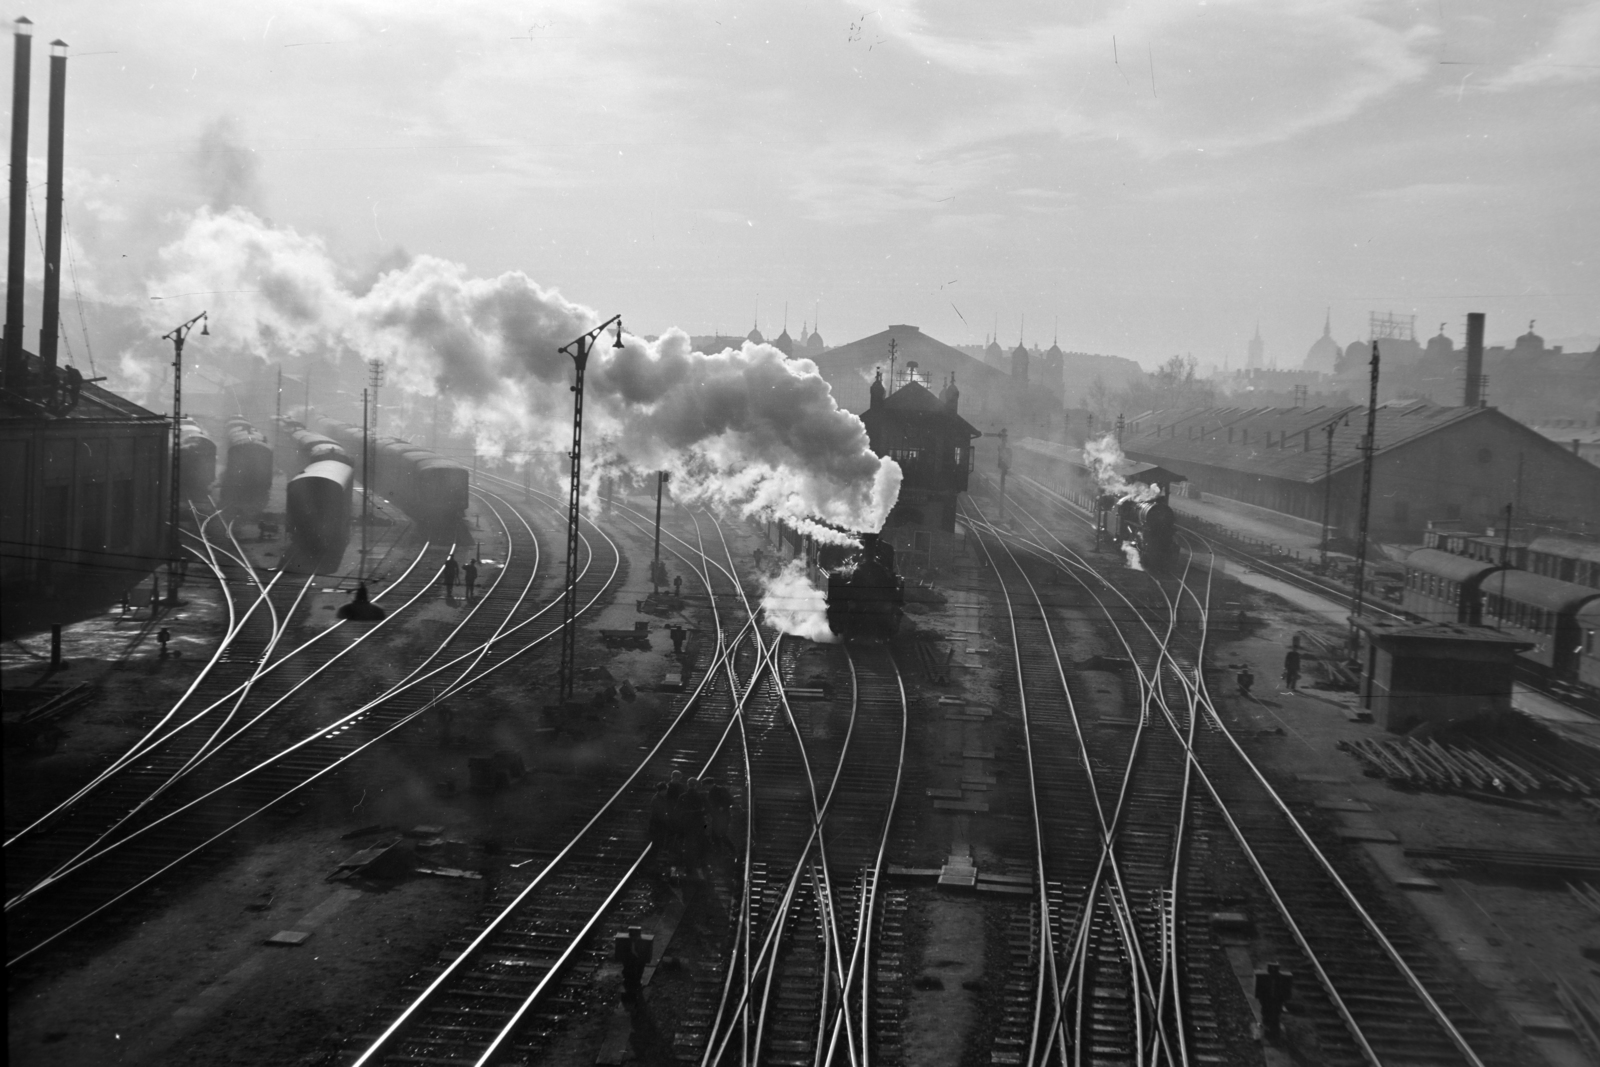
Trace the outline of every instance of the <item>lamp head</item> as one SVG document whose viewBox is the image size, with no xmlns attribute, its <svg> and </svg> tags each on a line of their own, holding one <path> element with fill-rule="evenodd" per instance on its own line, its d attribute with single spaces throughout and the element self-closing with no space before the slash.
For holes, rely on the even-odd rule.
<svg viewBox="0 0 1600 1067">
<path fill-rule="evenodd" d="M 206 314 L 202 313 L 201 319 L 202 325 L 201 336 L 209 336 L 208 318 Z"/>
<path fill-rule="evenodd" d="M 615 339 L 612 347 L 615 349 L 620 349 L 624 347 L 622 339 L 622 324 L 619 316 L 616 326 Z"/>
</svg>

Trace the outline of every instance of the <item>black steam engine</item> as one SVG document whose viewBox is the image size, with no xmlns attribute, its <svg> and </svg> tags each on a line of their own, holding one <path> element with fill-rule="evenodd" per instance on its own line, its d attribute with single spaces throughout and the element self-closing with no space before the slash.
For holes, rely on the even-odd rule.
<svg viewBox="0 0 1600 1067">
<path fill-rule="evenodd" d="M 896 572 L 893 547 L 874 533 L 861 533 L 856 546 L 822 546 L 818 552 L 818 563 L 828 575 L 827 620 L 834 633 L 844 638 L 867 637 L 889 638 L 896 632 L 904 613 L 904 579 Z"/>
<path fill-rule="evenodd" d="M 182 498 L 200 504 L 208 504 L 210 487 L 216 479 L 217 453 L 216 444 L 195 421 L 186 417 L 179 422 L 179 485 Z"/>
<path fill-rule="evenodd" d="M 1164 495 L 1150 500 L 1138 501 L 1132 498 L 1125 498 L 1116 502 L 1114 509 L 1115 539 L 1119 545 L 1133 544 L 1143 562 L 1159 562 L 1170 557 L 1175 548 L 1175 534 L 1176 522 L 1174 513 Z"/>
</svg>

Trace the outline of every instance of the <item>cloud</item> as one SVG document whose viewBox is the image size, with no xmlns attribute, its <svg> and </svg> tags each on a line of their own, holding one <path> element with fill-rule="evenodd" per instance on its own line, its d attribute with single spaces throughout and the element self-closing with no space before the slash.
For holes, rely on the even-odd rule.
<svg viewBox="0 0 1600 1067">
<path fill-rule="evenodd" d="M 1503 91 L 1547 83 L 1566 84 L 1593 80 L 1600 76 L 1600 2 L 1592 2 L 1564 15 L 1554 30 L 1550 44 L 1535 55 L 1518 63 L 1507 71 L 1486 83 L 1485 88 L 1492 91 Z"/>
</svg>

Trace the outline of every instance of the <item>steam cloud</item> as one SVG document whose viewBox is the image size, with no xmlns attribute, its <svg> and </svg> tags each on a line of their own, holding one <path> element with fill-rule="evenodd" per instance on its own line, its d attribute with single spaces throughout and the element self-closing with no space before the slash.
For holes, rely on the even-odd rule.
<svg viewBox="0 0 1600 1067">
<path fill-rule="evenodd" d="M 809 578 L 804 560 L 790 559 L 776 575 L 765 580 L 761 605 L 766 621 L 784 633 L 809 639 L 819 643 L 835 643 L 838 639 L 829 626 L 826 617 L 826 599 L 824 591 L 816 587 Z"/>
<path fill-rule="evenodd" d="M 202 208 L 160 256 L 165 272 L 151 291 L 222 293 L 211 305 L 210 328 L 221 340 L 266 358 L 300 355 L 377 357 L 388 362 L 388 385 L 419 396 L 447 395 L 457 428 L 471 429 L 482 451 L 565 450 L 570 443 L 572 360 L 557 349 L 602 321 L 602 316 L 515 271 L 492 278 L 471 277 L 461 265 L 423 254 L 381 274 L 364 289 L 337 264 L 319 239 L 265 223 L 244 207 L 219 211 Z M 693 352 L 686 334 L 674 327 L 653 343 L 624 333 L 622 348 L 613 348 L 609 333 L 592 350 L 585 379 L 586 466 L 624 475 L 669 470 L 675 496 L 749 517 L 776 517 L 827 542 L 845 538 L 812 518 L 855 530 L 878 530 L 898 497 L 901 469 L 871 452 L 860 419 L 840 408 L 811 360 L 788 360 L 772 346 L 750 344 L 716 353 Z"/>
<path fill-rule="evenodd" d="M 1133 483 L 1124 478 L 1122 470 L 1128 462 L 1114 433 L 1108 433 L 1098 439 L 1086 441 L 1083 450 L 1083 455 L 1100 489 L 1101 494 L 1115 496 L 1119 503 L 1129 500 L 1140 503 L 1155 499 L 1161 494 L 1158 485 Z"/>
</svg>

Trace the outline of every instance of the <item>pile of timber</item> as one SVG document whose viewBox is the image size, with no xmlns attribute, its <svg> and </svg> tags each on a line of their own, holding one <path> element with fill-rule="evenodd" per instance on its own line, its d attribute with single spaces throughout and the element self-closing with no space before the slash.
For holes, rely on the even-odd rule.
<svg viewBox="0 0 1600 1067">
<path fill-rule="evenodd" d="M 1586 798 L 1600 796 L 1600 778 L 1591 767 L 1546 750 L 1544 746 L 1515 740 L 1478 737 L 1446 744 L 1435 738 L 1386 741 L 1360 739 L 1339 744 L 1367 766 L 1380 777 L 1415 788 L 1442 791 L 1478 791 L 1506 796 L 1547 793 Z"/>
</svg>

